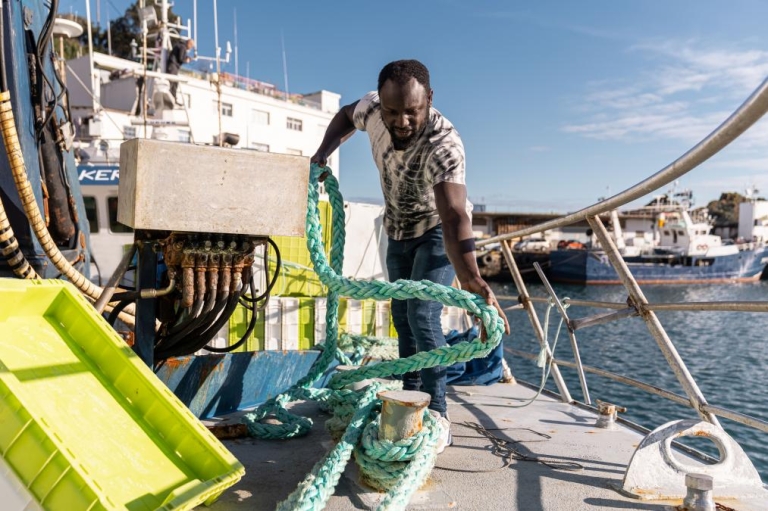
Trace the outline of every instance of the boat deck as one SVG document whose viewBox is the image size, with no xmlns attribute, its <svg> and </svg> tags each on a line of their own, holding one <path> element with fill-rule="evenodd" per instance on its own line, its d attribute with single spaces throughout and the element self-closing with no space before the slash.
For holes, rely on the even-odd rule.
<svg viewBox="0 0 768 511">
<path fill-rule="evenodd" d="M 536 392 L 524 384 L 511 385 L 498 384 L 486 387 L 448 387 L 448 398 L 454 444 L 441 454 L 426 486 L 413 496 L 408 510 L 458 509 L 465 510 L 563 510 L 626 509 L 671 510 L 682 501 L 648 502 L 625 497 L 612 488 L 621 484 L 625 468 L 642 437 L 639 433 L 623 426 L 611 431 L 594 427 L 596 416 L 590 411 L 566 404 L 544 395 L 527 408 L 510 408 L 531 398 Z M 209 511 L 271 510 L 289 494 L 333 444 L 322 425 L 327 417 L 314 403 L 294 403 L 293 411 L 312 417 L 315 422 L 310 434 L 302 438 L 283 441 L 268 441 L 251 438 L 225 441 L 226 445 L 245 466 L 246 474 L 239 483 L 226 491 Z M 353 460 L 351 461 L 326 509 L 334 511 L 375 509 L 382 496 L 358 484 Z M 526 457 L 534 457 L 550 463 L 576 463 L 584 467 L 578 470 L 566 470 L 531 461 L 515 459 L 504 469 L 504 460 L 491 452 L 492 442 L 473 429 L 460 425 L 465 421 L 479 424 L 501 439 L 516 442 L 512 447 Z M 721 504 L 742 511 L 766 509 L 765 504 L 722 500 Z"/>
</svg>

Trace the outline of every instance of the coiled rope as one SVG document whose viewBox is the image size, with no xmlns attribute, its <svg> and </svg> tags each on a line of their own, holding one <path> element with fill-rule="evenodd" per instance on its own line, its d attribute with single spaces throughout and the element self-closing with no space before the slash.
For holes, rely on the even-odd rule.
<svg viewBox="0 0 768 511">
<path fill-rule="evenodd" d="M 348 424 L 339 442 L 314 468 L 292 494 L 278 505 L 278 510 L 321 510 L 331 496 L 348 460 L 368 427 L 367 445 L 376 446 L 370 438 L 377 426 L 369 426 L 370 416 L 381 406 L 375 394 L 383 387 L 377 381 L 359 391 L 344 389 L 348 385 L 365 380 L 392 376 L 436 366 L 445 366 L 486 356 L 500 343 L 505 325 L 494 308 L 486 304 L 484 298 L 465 291 L 427 281 L 398 280 L 394 282 L 353 280 L 341 276 L 345 239 L 345 223 L 343 201 L 336 178 L 331 175 L 324 181 L 332 208 L 332 244 L 329 261 L 323 249 L 322 234 L 318 205 L 319 198 L 318 177 L 329 169 L 312 164 L 310 171 L 307 220 L 307 245 L 314 268 L 320 280 L 328 289 L 326 320 L 326 338 L 322 352 L 308 373 L 286 392 L 268 401 L 243 418 L 250 434 L 260 438 L 289 438 L 306 434 L 312 426 L 311 419 L 294 415 L 287 411 L 286 404 L 296 400 L 315 400 L 334 410 L 337 421 Z M 350 361 L 339 348 L 338 311 L 340 296 L 362 299 L 384 300 L 417 298 L 463 308 L 481 320 L 487 332 L 487 343 L 478 339 L 417 354 L 407 358 L 382 362 L 335 374 L 325 390 L 311 387 L 328 369 L 334 360 Z M 414 448 L 408 449 L 405 442 L 399 447 L 404 458 L 391 461 L 401 463 L 399 473 L 386 481 L 376 480 L 390 489 L 378 509 L 404 509 L 412 495 L 425 479 L 434 464 L 436 441 L 441 432 L 437 421 L 425 412 L 423 434 L 407 439 Z M 380 466 L 382 460 L 362 462 L 363 470 L 368 469 L 372 479 L 376 479 L 374 466 Z M 377 458 L 377 448 L 372 447 L 373 454 L 363 446 L 359 458 Z M 259 421 L 269 416 L 275 417 L 281 424 L 264 424 Z"/>
</svg>

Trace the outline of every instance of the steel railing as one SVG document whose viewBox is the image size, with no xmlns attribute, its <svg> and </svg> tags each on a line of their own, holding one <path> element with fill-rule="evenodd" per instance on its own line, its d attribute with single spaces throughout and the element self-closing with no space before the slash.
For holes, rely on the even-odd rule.
<svg viewBox="0 0 768 511">
<path fill-rule="evenodd" d="M 739 301 L 711 302 L 649 303 L 599 216 L 611 211 L 660 188 L 689 172 L 735 140 L 768 111 L 768 79 L 766 79 L 735 112 L 716 129 L 685 154 L 652 176 L 610 198 L 563 217 L 476 242 L 479 247 L 498 242 L 519 293 L 519 297 L 497 297 L 518 300 L 521 308 L 526 311 L 541 349 L 546 351 L 547 358 L 551 363 L 553 378 L 563 401 L 572 402 L 570 392 L 559 370 L 559 366 L 576 368 L 585 403 L 591 404 L 585 373 L 597 374 L 690 407 L 697 412 L 702 419 L 719 426 L 717 415 L 768 433 L 768 422 L 708 403 L 657 316 L 656 311 L 721 311 L 768 312 L 768 302 Z M 512 254 L 509 240 L 585 220 L 589 223 L 609 261 L 629 295 L 626 303 L 579 300 L 560 301 L 541 270 L 537 269 L 550 298 L 531 297 Z M 650 384 L 601 369 L 583 365 L 579 354 L 576 330 L 634 316 L 642 318 L 685 393 L 682 396 Z M 547 302 L 556 307 L 565 320 L 574 357 L 574 363 L 554 358 L 534 306 L 535 302 Z M 610 309 L 615 311 L 576 319 L 569 318 L 563 304 Z M 534 354 L 511 349 L 511 353 L 528 358 L 537 358 Z"/>
</svg>

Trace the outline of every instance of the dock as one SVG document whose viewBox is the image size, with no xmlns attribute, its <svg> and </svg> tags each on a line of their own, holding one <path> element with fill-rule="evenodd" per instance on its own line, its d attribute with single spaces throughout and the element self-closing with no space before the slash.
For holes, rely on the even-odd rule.
<svg viewBox="0 0 768 511">
<path fill-rule="evenodd" d="M 542 395 L 528 407 L 515 408 L 535 396 L 535 388 L 523 383 L 512 385 L 499 383 L 491 386 L 448 386 L 449 415 L 452 421 L 453 445 L 440 454 L 428 482 L 411 500 L 408 510 L 492 510 L 527 511 L 619 509 L 674 510 L 682 501 L 644 501 L 624 496 L 616 488 L 620 487 L 626 467 L 644 435 L 625 426 L 610 430 L 595 428 L 596 414 L 590 410 L 563 402 L 552 396 Z M 271 510 L 290 493 L 333 444 L 322 423 L 330 416 L 322 413 L 315 403 L 299 402 L 293 405 L 293 412 L 311 417 L 315 423 L 306 437 L 282 441 L 269 441 L 252 438 L 225 440 L 225 444 L 246 468 L 246 475 L 240 482 L 227 490 L 215 504 L 206 509 L 212 511 Z M 335 511 L 375 509 L 382 496 L 359 484 L 354 462 L 350 462 L 326 508 Z M 766 503 L 745 500 L 733 501 L 716 499 L 720 509 L 747 511 L 766 510 Z M 504 442 L 503 448 L 510 456 L 507 460 L 492 452 L 493 441 L 465 423 L 475 423 Z M 238 420 L 233 416 L 221 421 L 207 421 L 208 425 Z M 699 463 L 680 454 L 689 463 Z"/>
</svg>

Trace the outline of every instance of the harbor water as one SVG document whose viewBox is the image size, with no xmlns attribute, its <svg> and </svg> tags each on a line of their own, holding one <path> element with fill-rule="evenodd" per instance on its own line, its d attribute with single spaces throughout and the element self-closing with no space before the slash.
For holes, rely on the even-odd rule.
<svg viewBox="0 0 768 511">
<path fill-rule="evenodd" d="M 768 413 L 768 313 L 722 312 L 659 312 L 658 317 L 708 402 L 767 421 Z M 681 395 L 685 394 L 642 319 L 635 317 L 579 330 L 576 334 L 582 363 L 651 384 Z M 598 399 L 626 407 L 628 411 L 620 415 L 651 430 L 671 420 L 698 417 L 692 409 L 601 376 L 587 373 L 586 378 L 592 402 Z M 745 284 L 643 286 L 643 290 L 650 303 L 722 301 L 765 301 L 768 296 L 768 281 Z M 764 482 L 768 480 L 768 434 L 722 418 L 720 423 L 739 443 L 756 466 Z M 628 296 L 623 286 L 590 286 L 554 285 L 558 297 L 598 301 L 625 302 Z M 515 349 L 538 353 L 538 345 L 525 311 L 508 312 L 512 334 L 505 339 L 505 349 Z M 506 357 L 516 378 L 539 385 L 542 371 L 532 361 L 507 353 Z M 576 370 L 563 367 L 561 371 L 574 398 L 584 400 Z M 555 357 L 572 361 L 573 356 L 566 328 L 562 327 Z M 573 306 L 567 310 L 571 318 L 585 317 L 606 310 Z M 689 444 L 710 454 L 718 455 L 713 443 L 705 439 L 695 439 Z M 549 341 L 553 343 L 560 316 L 554 308 L 550 312 Z M 514 284 L 494 284 L 497 295 L 517 296 Z M 528 284 L 531 296 L 546 297 L 545 288 L 540 284 Z M 542 326 L 548 305 L 536 304 Z M 546 388 L 557 391 L 550 375 Z M 504 301 L 501 306 L 506 307 L 516 303 Z"/>
</svg>

